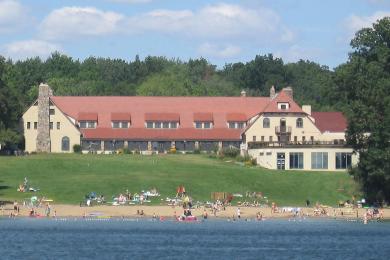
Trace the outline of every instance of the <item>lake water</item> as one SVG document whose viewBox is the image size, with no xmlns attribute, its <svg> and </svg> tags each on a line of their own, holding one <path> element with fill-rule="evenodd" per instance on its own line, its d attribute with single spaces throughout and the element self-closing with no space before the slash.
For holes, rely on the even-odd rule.
<svg viewBox="0 0 390 260">
<path fill-rule="evenodd" d="M 181 223 L 172 221 L 130 220 L 113 219 L 109 220 L 101 219 L 90 220 L 78 219 L 55 220 L 39 219 L 11 219 L 1 218 L 0 223 L 0 259 L 221 259 L 380 259 L 390 259 L 390 222 L 379 223 L 374 221 L 365 226 L 360 222 L 353 222 L 342 220 L 308 219 L 300 221 L 277 220 L 255 221 L 241 221 L 229 222 L 225 220 L 213 220 L 196 223 Z"/>
</svg>

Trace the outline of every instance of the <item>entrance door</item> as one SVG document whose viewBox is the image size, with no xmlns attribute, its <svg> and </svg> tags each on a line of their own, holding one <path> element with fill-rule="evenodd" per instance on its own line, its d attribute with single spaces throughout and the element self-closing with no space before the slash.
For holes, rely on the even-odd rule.
<svg viewBox="0 0 390 260">
<path fill-rule="evenodd" d="M 281 133 L 285 133 L 286 131 L 286 121 L 283 117 L 280 121 L 280 131 Z"/>
<path fill-rule="evenodd" d="M 285 153 L 277 153 L 277 169 L 281 170 L 285 170 Z"/>
<path fill-rule="evenodd" d="M 158 145 L 158 151 L 159 153 L 163 153 L 165 151 L 164 146 L 164 142 L 159 142 Z"/>
</svg>

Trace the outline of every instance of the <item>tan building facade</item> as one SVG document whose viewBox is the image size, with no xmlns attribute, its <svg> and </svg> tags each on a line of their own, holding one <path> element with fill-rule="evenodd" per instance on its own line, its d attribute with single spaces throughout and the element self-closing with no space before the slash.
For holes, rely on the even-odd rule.
<svg viewBox="0 0 390 260">
<path fill-rule="evenodd" d="M 346 170 L 357 162 L 357 157 L 345 141 L 346 120 L 341 112 L 312 112 L 309 105 L 301 107 L 293 101 L 293 90 L 289 86 L 277 93 L 272 86 L 269 97 L 247 97 L 244 91 L 240 97 L 90 97 L 54 96 L 49 86 L 45 84 L 40 84 L 38 100 L 24 113 L 22 118 L 25 141 L 25 151 L 30 152 L 42 152 L 65 153 L 73 152 L 73 145 L 80 145 L 83 153 L 114 153 L 121 149 L 127 149 L 134 152 L 163 153 L 174 149 L 183 153 L 197 150 L 208 152 L 229 148 L 240 149 L 242 154 L 247 154 L 256 159 L 259 165 L 265 168 L 291 170 L 295 169 L 306 170 Z"/>
</svg>

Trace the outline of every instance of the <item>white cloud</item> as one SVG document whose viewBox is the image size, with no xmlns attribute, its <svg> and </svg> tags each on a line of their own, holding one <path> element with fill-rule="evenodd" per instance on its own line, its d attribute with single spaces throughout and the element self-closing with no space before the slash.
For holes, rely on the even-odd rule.
<svg viewBox="0 0 390 260">
<path fill-rule="evenodd" d="M 112 12 L 105 12 L 92 7 L 62 7 L 64 8 L 57 9 L 51 12 L 43 21 L 40 26 L 40 29 L 43 37 L 47 39 L 65 39 L 76 36 L 96 36 L 109 34 L 117 31 L 119 22 L 124 19 L 124 16 L 120 14 Z"/>
<path fill-rule="evenodd" d="M 270 9 L 264 8 L 251 9 L 243 7 L 239 5 L 220 3 L 222 4 L 209 5 L 197 11 L 185 10 L 174 11 L 170 10 L 155 10 L 151 12 L 135 16 L 129 18 L 128 23 L 128 29 L 131 31 L 146 31 L 169 32 L 180 33 L 192 37 L 194 36 L 208 38 L 236 38 L 241 37 L 257 39 L 264 41 L 268 40 L 281 42 L 286 41 L 291 41 L 294 37 L 294 33 L 284 25 L 282 23 L 280 18 L 275 12 Z"/>
<path fill-rule="evenodd" d="M 241 51 L 241 48 L 237 46 L 231 45 L 220 46 L 215 44 L 205 43 L 198 48 L 198 52 L 202 55 L 207 57 L 224 58 L 229 58 L 237 56 Z"/>
<path fill-rule="evenodd" d="M 0 32 L 4 32 L 11 31 L 22 24 L 24 20 L 25 10 L 23 6 L 17 1 L 13 0 L 0 0 Z"/>
<path fill-rule="evenodd" d="M 52 11 L 43 21 L 40 27 L 41 35 L 46 39 L 67 39 L 79 36 L 97 36 L 106 35 L 111 33 L 132 34 L 152 33 L 161 34 L 173 34 L 176 36 L 183 36 L 191 39 L 195 37 L 208 41 L 212 39 L 235 40 L 255 40 L 259 43 L 282 42 L 291 42 L 294 38 L 294 34 L 287 26 L 283 24 L 278 14 L 270 9 L 264 8 L 251 9 L 238 5 L 220 3 L 222 4 L 209 5 L 197 10 L 192 10 L 184 9 L 180 10 L 158 9 L 152 11 L 131 16 L 125 16 L 121 14 L 113 12 L 107 12 L 91 7 L 65 7 Z"/>
<path fill-rule="evenodd" d="M 62 51 L 62 48 L 58 45 L 44 41 L 36 40 L 29 40 L 25 41 L 19 41 L 8 44 L 4 46 L 4 51 L 7 57 L 18 60 L 22 60 L 30 57 L 34 57 L 38 56 L 44 59 L 48 57 L 52 53 L 56 51 Z"/>
<path fill-rule="evenodd" d="M 376 22 L 376 21 L 385 17 L 388 16 L 390 17 L 390 11 L 378 11 L 373 14 L 374 15 L 368 16 L 362 16 L 352 15 L 346 19 L 346 26 L 350 33 L 350 34 L 354 34 L 355 33 L 359 30 L 363 28 L 372 27 L 372 24 Z"/>
</svg>

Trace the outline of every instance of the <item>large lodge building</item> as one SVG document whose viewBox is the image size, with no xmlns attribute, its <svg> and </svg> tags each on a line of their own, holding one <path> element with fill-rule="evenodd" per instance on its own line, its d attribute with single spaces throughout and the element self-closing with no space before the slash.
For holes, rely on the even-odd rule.
<svg viewBox="0 0 390 260">
<path fill-rule="evenodd" d="M 247 97 L 243 90 L 240 97 L 153 97 L 131 96 L 54 96 L 49 86 L 42 83 L 39 87 L 39 98 L 23 115 L 25 146 L 26 152 L 44 152 L 65 153 L 72 152 L 72 147 L 76 144 L 80 144 L 84 153 L 111 153 L 124 148 L 143 153 L 166 152 L 175 147 L 177 152 L 202 151 L 211 151 L 228 147 L 235 147 L 257 159 L 259 165 L 272 169 L 337 170 L 345 170 L 357 162 L 357 157 L 345 143 L 346 120 L 341 112 L 312 112 L 309 105 L 300 106 L 293 101 L 293 90 L 289 86 L 276 93 L 274 87 L 271 88 L 269 97 Z"/>
</svg>

